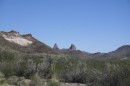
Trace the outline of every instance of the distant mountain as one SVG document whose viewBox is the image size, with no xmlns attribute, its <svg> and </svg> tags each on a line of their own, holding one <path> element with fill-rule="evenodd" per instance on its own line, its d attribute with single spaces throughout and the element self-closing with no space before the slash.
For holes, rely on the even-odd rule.
<svg viewBox="0 0 130 86">
<path fill-rule="evenodd" d="M 53 50 L 58 53 L 68 55 L 70 57 L 84 58 L 90 58 L 89 53 L 79 50 L 77 50 L 75 45 L 73 44 L 70 45 L 70 47 L 65 49 L 66 48 L 60 49 L 57 44 L 54 44 Z"/>
<path fill-rule="evenodd" d="M 50 47 L 36 39 L 30 34 L 27 34 L 23 35 L 19 34 L 19 32 L 13 30 L 9 32 L 7 32 L 1 31 L 0 34 L 0 46 L 5 47 L 11 48 L 15 50 L 17 50 L 22 52 L 31 53 L 35 53 L 33 52 L 37 53 L 35 52 L 40 53 L 44 53 L 42 52 L 47 53 L 53 53 L 53 50 L 50 48 L 52 47 Z"/>
<path fill-rule="evenodd" d="M 106 53 L 102 53 L 98 52 L 99 53 L 90 54 L 91 57 L 98 59 L 121 59 L 125 58 L 125 59 L 129 57 L 130 57 L 130 45 L 125 45 L 120 47 L 114 51 Z"/>
<path fill-rule="evenodd" d="M 59 51 L 55 51 L 58 52 L 63 53 L 73 57 L 83 57 L 87 58 L 100 59 L 122 59 L 124 58 L 127 59 L 125 58 L 130 57 L 130 45 L 125 45 L 121 47 L 114 51 L 107 53 L 103 53 L 99 52 L 95 53 L 91 53 L 79 50 L 76 50 L 76 46 L 74 44 L 70 44 L 72 45 L 67 49 L 61 49 L 57 48 L 58 46 L 57 44 L 53 46 L 55 46 L 55 48 L 59 49 L 57 50 Z"/>
<path fill-rule="evenodd" d="M 130 45 L 125 45 L 121 47 L 120 47 L 116 50 L 108 53 L 110 56 L 118 58 L 122 58 L 129 57 L 130 55 Z"/>
<path fill-rule="evenodd" d="M 70 57 L 88 58 L 99 59 L 121 59 L 125 58 L 130 57 L 130 45 L 125 45 L 121 47 L 114 51 L 107 53 L 99 53 L 101 52 L 94 53 L 90 53 L 79 50 L 77 50 L 76 46 L 74 44 L 70 44 L 72 45 L 68 48 L 66 49 L 60 49 L 57 44 L 54 44 L 54 47 L 52 48 L 45 44 L 41 42 L 35 38 L 30 34 L 21 35 L 19 32 L 13 30 L 9 32 L 7 32 L 1 31 L 0 34 L 0 47 L 3 47 L 8 49 L 8 48 L 18 51 L 26 53 L 40 53 L 57 54 L 64 54 Z"/>
</svg>

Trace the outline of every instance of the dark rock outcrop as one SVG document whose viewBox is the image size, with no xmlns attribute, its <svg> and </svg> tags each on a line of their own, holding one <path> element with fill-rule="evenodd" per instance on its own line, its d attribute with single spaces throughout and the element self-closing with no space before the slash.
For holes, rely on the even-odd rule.
<svg viewBox="0 0 130 86">
<path fill-rule="evenodd" d="M 18 32 L 14 30 L 9 31 L 11 32 L 7 32 L 1 31 L 0 33 L 3 34 L 4 34 L 8 37 L 12 37 L 12 36 L 16 37 L 20 37 L 20 36 L 19 32 Z"/>
<path fill-rule="evenodd" d="M 26 34 L 21 36 L 28 40 L 33 41 L 33 42 L 37 40 L 31 35 L 33 34 Z"/>
<path fill-rule="evenodd" d="M 76 51 L 76 46 L 73 44 L 72 43 L 69 49 L 69 51 Z"/>
<path fill-rule="evenodd" d="M 54 52 L 55 51 L 59 51 L 59 48 L 57 44 L 55 43 L 53 47 Z"/>
</svg>

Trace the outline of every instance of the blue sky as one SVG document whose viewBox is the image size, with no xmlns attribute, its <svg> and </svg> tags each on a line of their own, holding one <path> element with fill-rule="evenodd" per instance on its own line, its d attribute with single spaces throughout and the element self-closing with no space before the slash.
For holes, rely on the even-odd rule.
<svg viewBox="0 0 130 86">
<path fill-rule="evenodd" d="M 70 45 L 72 43 L 76 45 L 78 49 L 89 52 L 107 52 L 112 51 L 123 45 L 127 45 L 130 44 L 130 0 L 0 0 L 0 30 L 3 31 L 9 31 L 13 29 L 20 32 L 22 34 L 30 33 L 36 38 L 43 42 L 52 47 L 54 43 L 58 44 L 60 48 L 68 48 Z"/>
</svg>

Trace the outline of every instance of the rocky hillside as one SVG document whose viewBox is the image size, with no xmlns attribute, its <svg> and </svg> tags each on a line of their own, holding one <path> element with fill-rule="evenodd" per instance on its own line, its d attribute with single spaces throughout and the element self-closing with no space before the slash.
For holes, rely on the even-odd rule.
<svg viewBox="0 0 130 86">
<path fill-rule="evenodd" d="M 130 56 L 130 45 L 125 45 L 118 48 L 118 49 L 112 52 L 109 52 L 108 54 L 113 57 L 117 57 L 115 58 L 119 57 L 118 58 L 120 57 L 121 58 L 126 58 Z"/>
<path fill-rule="evenodd" d="M 16 50 L 23 52 L 29 53 L 33 53 L 35 52 L 40 53 L 44 53 L 42 52 L 47 53 L 53 53 L 53 51 L 50 47 L 36 39 L 30 34 L 21 35 L 19 32 L 15 31 L 11 30 L 13 31 L 7 32 L 1 31 L 0 34 L 0 46 L 5 47 L 6 47 Z"/>
</svg>

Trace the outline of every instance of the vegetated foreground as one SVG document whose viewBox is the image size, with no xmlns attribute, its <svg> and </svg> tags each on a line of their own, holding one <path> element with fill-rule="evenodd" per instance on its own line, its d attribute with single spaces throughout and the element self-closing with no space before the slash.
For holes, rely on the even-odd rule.
<svg viewBox="0 0 130 86">
<path fill-rule="evenodd" d="M 50 47 L 34 38 L 31 34 L 22 35 L 15 31 L 6 32 L 2 31 L 1 33 L 0 31 L 0 86 L 86 86 L 130 86 L 130 45 L 127 45 L 123 46 L 112 52 L 106 53 L 88 53 L 83 51 L 77 50 L 75 45 L 71 44 L 70 48 L 66 49 L 59 49 L 58 45 L 56 43 L 53 48 L 53 49 Z"/>
<path fill-rule="evenodd" d="M 100 60 L 88 59 L 82 58 L 68 57 L 64 55 L 58 55 L 41 53 L 33 54 L 25 54 L 15 51 L 7 49 L 1 48 L 0 49 L 0 84 L 6 85 L 23 86 L 61 86 L 61 84 L 64 86 L 75 86 L 73 85 L 68 84 L 64 85 L 63 83 L 80 83 L 85 84 L 88 86 L 130 86 L 130 60 Z"/>
</svg>

